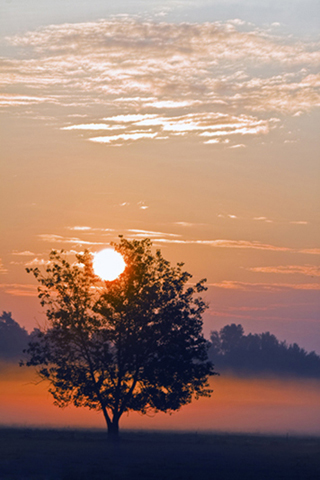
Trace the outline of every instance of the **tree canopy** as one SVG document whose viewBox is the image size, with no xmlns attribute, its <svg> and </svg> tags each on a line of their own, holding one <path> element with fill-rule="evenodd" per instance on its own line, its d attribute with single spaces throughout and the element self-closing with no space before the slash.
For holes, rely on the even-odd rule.
<svg viewBox="0 0 320 480">
<path fill-rule="evenodd" d="M 26 347 L 28 343 L 29 336 L 26 330 L 19 325 L 12 317 L 11 312 L 7 312 L 3 311 L 2 315 L 0 317 L 0 359 L 4 360 L 9 361 L 20 359 L 23 351 Z"/>
<path fill-rule="evenodd" d="M 112 246 L 124 257 L 126 265 L 124 272 L 113 282 L 104 282 L 95 275 L 92 268 L 92 255 L 88 252 L 76 256 L 77 262 L 72 264 L 68 262 L 63 252 L 51 251 L 50 263 L 43 273 L 37 268 L 28 269 L 39 282 L 39 296 L 42 306 L 46 307 L 47 327 L 35 333 L 28 349 L 28 366 L 37 366 L 39 375 L 50 381 L 49 390 L 54 398 L 55 404 L 61 407 L 71 403 L 78 407 L 83 406 L 103 411 L 109 433 L 117 435 L 121 414 L 131 410 L 145 413 L 152 411 L 172 412 L 189 403 L 193 397 L 210 396 L 208 377 L 214 374 L 213 366 L 207 356 L 208 343 L 202 335 L 202 315 L 207 305 L 198 294 L 205 290 L 204 280 L 192 286 L 189 282 L 191 275 L 182 269 L 183 263 L 173 267 L 162 256 L 161 252 L 152 253 L 150 239 L 128 241 L 121 237 L 119 243 Z"/>
</svg>

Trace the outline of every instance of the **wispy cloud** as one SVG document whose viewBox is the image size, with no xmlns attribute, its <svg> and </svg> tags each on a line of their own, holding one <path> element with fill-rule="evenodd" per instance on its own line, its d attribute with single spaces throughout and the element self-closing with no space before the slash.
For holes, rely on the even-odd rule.
<svg viewBox="0 0 320 480">
<path fill-rule="evenodd" d="M 271 291 L 294 290 L 320 290 L 320 284 L 318 283 L 301 284 L 281 283 L 254 283 L 235 281 L 226 281 L 228 280 L 220 282 L 207 284 L 207 286 L 215 287 L 225 289 L 239 290 L 260 291 Z"/>
<path fill-rule="evenodd" d="M 137 206 L 138 204 L 138 206 L 141 210 L 145 210 L 149 208 L 149 206 L 145 204 L 145 202 L 143 201 L 139 201 L 141 202 L 138 202 Z"/>
<path fill-rule="evenodd" d="M 1 258 L 0 260 L 0 274 L 7 273 L 8 270 L 4 267 Z"/>
<path fill-rule="evenodd" d="M 306 221 L 292 221 L 289 223 L 293 224 L 300 225 L 306 225 L 309 223 Z"/>
<path fill-rule="evenodd" d="M 60 103 L 58 99 L 54 97 L 46 96 L 36 96 L 16 94 L 12 94 L 0 93 L 0 107 L 9 107 L 24 106 L 28 106 L 36 104 L 47 103 L 59 104 Z M 1 85 L 1 80 L 0 83 Z"/>
<path fill-rule="evenodd" d="M 181 238 L 181 235 L 170 233 L 159 232 L 147 230 L 133 229 L 124 229 L 122 233 L 126 233 L 131 238 L 143 238 L 147 237 L 152 238 L 154 244 L 169 244 L 192 245 L 207 246 L 215 248 L 247 249 L 280 252 L 307 254 L 320 255 L 320 249 L 297 249 L 291 247 L 267 244 L 257 241 L 218 239 L 205 240 L 203 239 L 187 239 Z M 105 241 L 90 240 L 86 240 L 75 237 L 67 237 L 55 234 L 42 234 L 37 236 L 45 242 L 65 244 L 82 245 L 105 245 Z M 93 232 L 99 234 L 111 233 L 116 234 L 115 230 L 111 229 L 84 227 L 66 227 L 74 231 L 80 229 L 84 234 Z M 142 201 L 139 208 L 148 208 Z"/>
<path fill-rule="evenodd" d="M 247 269 L 254 272 L 263 273 L 289 274 L 301 274 L 307 276 L 315 277 L 320 276 L 320 267 L 312 265 L 287 265 L 285 266 L 277 266 L 259 267 L 255 267 L 249 268 Z"/>
<path fill-rule="evenodd" d="M 119 130 L 126 127 L 124 127 L 116 125 L 112 125 L 100 123 L 89 123 L 87 124 L 78 124 L 67 126 L 60 129 L 63 130 L 97 130 L 101 131 L 102 130 L 109 130 L 107 131 L 115 130 Z"/>
<path fill-rule="evenodd" d="M 249 217 L 225 213 L 223 214 L 221 213 L 217 215 L 220 218 L 226 218 L 226 219 L 230 218 L 232 219 L 237 218 L 245 221 L 252 220 L 256 222 L 267 223 L 285 224 L 285 223 L 289 224 L 298 225 L 307 225 L 310 223 L 306 221 L 298 221 L 278 220 L 271 219 L 265 216 L 260 215 L 262 216 Z"/>
<path fill-rule="evenodd" d="M 277 251 L 288 252 L 297 251 L 289 247 L 285 247 L 272 245 L 268 244 L 264 244 L 257 241 L 235 240 L 220 239 L 214 240 L 192 240 L 174 239 L 156 238 L 155 241 L 162 243 L 192 244 L 197 245 L 204 245 L 219 248 L 226 248 L 247 249 L 262 250 Z"/>
<path fill-rule="evenodd" d="M 320 248 L 310 248 L 312 249 L 308 248 L 310 249 L 303 249 L 299 250 L 299 253 L 315 255 L 320 255 Z"/>
<path fill-rule="evenodd" d="M 274 222 L 266 217 L 262 216 L 260 217 L 254 217 L 253 220 L 258 221 L 269 223 L 273 223 Z"/>
<path fill-rule="evenodd" d="M 132 234 L 136 237 L 151 238 L 158 238 L 159 236 L 164 237 L 179 237 L 181 236 L 177 234 L 158 232 L 145 230 L 135 229 L 129 229 L 126 231 L 130 234 Z"/>
<path fill-rule="evenodd" d="M 25 263 L 25 266 L 28 267 L 46 266 L 50 264 L 50 261 L 48 260 L 40 259 L 37 257 L 32 260 Z"/>
<path fill-rule="evenodd" d="M 19 252 L 16 251 L 12 252 L 12 255 L 21 256 L 34 256 L 35 254 L 33 252 L 29 251 L 25 251 Z"/>
<path fill-rule="evenodd" d="M 105 243 L 106 242 L 102 242 L 83 240 L 76 237 L 65 237 L 60 235 L 52 234 L 42 234 L 37 236 L 42 240 L 46 242 L 55 243 L 61 243 L 79 245 L 104 245 Z"/>
<path fill-rule="evenodd" d="M 18 284 L 14 283 L 12 284 L 0 284 L 0 288 L 3 289 L 5 293 L 15 296 L 26 296 L 28 297 L 33 296 L 31 297 L 37 296 L 37 288 L 35 285 L 23 284 Z"/>
<path fill-rule="evenodd" d="M 293 310 L 298 311 L 301 320 L 305 320 L 306 316 L 305 304 L 300 302 L 295 303 L 291 301 L 289 305 L 286 303 L 271 303 L 266 297 L 265 304 L 260 306 L 244 305 L 230 306 L 232 305 L 210 305 L 208 311 L 209 315 L 216 317 L 241 319 L 260 320 L 279 320 L 283 321 L 285 320 L 292 321 L 293 317 Z M 275 293 L 280 292 L 271 290 L 270 293 Z"/>
<path fill-rule="evenodd" d="M 158 133 L 151 133 L 140 131 L 141 132 L 136 132 L 124 134 L 109 136 L 97 137 L 89 138 L 90 141 L 98 143 L 113 144 L 118 144 L 123 142 L 130 141 L 134 141 L 144 139 L 152 139 L 156 137 Z"/>
<path fill-rule="evenodd" d="M 282 122 L 274 115 L 300 115 L 320 105 L 319 44 L 275 36 L 268 31 L 259 31 L 248 24 L 243 32 L 241 20 L 237 21 L 196 24 L 180 23 L 148 22 L 126 16 L 93 22 L 47 26 L 35 31 L 7 38 L 7 42 L 19 52 L 16 58 L 2 59 L 0 66 L 0 85 L 3 89 L 0 106 L 16 109 L 48 103 L 56 106 L 106 106 L 113 113 L 106 118 L 88 117 L 88 123 L 71 124 L 68 117 L 62 128 L 67 131 L 78 131 L 88 140 L 109 145 L 121 145 L 128 142 L 189 136 L 200 142 L 213 146 L 222 143 L 224 139 L 231 139 L 228 148 L 239 148 L 245 146 L 244 139 L 250 136 L 267 135 L 270 130 L 281 126 Z M 105 133 L 92 137 L 92 131 Z M 19 92 L 14 94 L 8 88 Z"/>
<path fill-rule="evenodd" d="M 118 144 L 122 142 L 132 141 L 144 139 L 167 139 L 171 136 L 184 135 L 191 135 L 201 137 L 211 137 L 207 140 L 203 139 L 204 143 L 220 143 L 220 138 L 223 137 L 237 135 L 249 135 L 268 134 L 271 125 L 277 120 L 271 118 L 269 121 L 259 120 L 255 117 L 242 114 L 238 116 L 218 113 L 190 113 L 186 115 L 165 116 L 156 114 L 134 114 L 120 115 L 104 118 L 108 123 L 94 123 L 70 125 L 61 129 L 65 130 L 112 131 L 125 129 L 125 133 L 112 134 L 96 137 L 89 137 L 88 140 L 99 143 Z"/>
<path fill-rule="evenodd" d="M 187 228 L 193 227 L 197 225 L 199 225 L 199 224 L 197 224 L 188 222 L 180 221 L 181 222 L 176 222 L 173 224 L 184 227 L 189 227 Z M 202 225 L 201 223 L 200 226 L 201 225 Z"/>
<path fill-rule="evenodd" d="M 110 228 L 101 228 L 86 226 L 68 226 L 67 229 L 73 231 L 92 232 L 114 232 L 114 229 Z"/>
</svg>

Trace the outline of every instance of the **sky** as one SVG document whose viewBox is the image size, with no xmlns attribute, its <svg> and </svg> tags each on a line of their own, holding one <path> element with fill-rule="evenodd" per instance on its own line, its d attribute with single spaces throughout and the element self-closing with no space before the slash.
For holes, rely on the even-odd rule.
<svg viewBox="0 0 320 480">
<path fill-rule="evenodd" d="M 318 0 L 164 1 L 3 0 L 0 4 L 1 231 L 0 242 L 0 310 L 11 311 L 14 319 L 30 331 L 45 319 L 37 298 L 35 279 L 24 271 L 27 266 L 45 265 L 50 250 L 63 248 L 72 255 L 87 248 L 96 253 L 122 234 L 128 239 L 149 237 L 171 263 L 183 262 L 195 281 L 207 277 L 208 291 L 204 294 L 209 307 L 204 317 L 204 333 L 209 338 L 210 332 L 230 323 L 242 323 L 246 333 L 270 331 L 280 339 L 320 353 L 319 302 L 319 166 L 320 46 L 319 29 L 320 7 Z"/>
</svg>

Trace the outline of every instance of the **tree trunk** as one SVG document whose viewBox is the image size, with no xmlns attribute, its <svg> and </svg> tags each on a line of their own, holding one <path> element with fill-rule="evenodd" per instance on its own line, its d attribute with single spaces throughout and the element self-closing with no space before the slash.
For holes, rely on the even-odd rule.
<svg viewBox="0 0 320 480">
<path fill-rule="evenodd" d="M 118 438 L 119 434 L 119 420 L 118 418 L 114 418 L 108 425 L 108 437 L 112 439 Z"/>
</svg>

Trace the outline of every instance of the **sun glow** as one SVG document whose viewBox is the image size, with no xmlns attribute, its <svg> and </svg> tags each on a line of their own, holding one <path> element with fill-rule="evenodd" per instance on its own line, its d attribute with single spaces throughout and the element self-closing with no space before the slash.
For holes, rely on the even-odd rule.
<svg viewBox="0 0 320 480">
<path fill-rule="evenodd" d="M 111 248 L 108 248 L 98 252 L 94 256 L 93 265 L 94 273 L 102 279 L 108 281 L 112 281 L 116 279 L 125 269 L 126 265 L 122 256 L 120 253 Z"/>
</svg>

